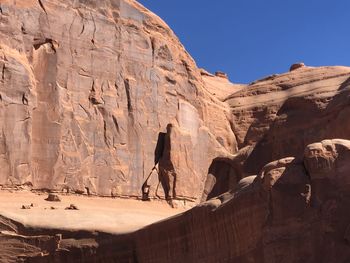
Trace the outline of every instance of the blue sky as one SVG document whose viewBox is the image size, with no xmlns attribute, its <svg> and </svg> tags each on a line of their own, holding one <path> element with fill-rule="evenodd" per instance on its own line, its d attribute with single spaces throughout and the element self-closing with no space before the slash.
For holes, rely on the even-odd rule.
<svg viewBox="0 0 350 263">
<path fill-rule="evenodd" d="M 145 6 L 157 14 L 170 25 L 186 48 L 196 61 L 198 66 L 213 72 L 220 70 L 228 73 L 230 80 L 237 83 L 248 83 L 267 75 L 288 71 L 290 65 L 296 62 L 302 61 L 311 66 L 332 65 L 350 65 L 350 0 L 344 0 L 220 0 L 216 1 L 206 0 L 138 0 Z"/>
</svg>

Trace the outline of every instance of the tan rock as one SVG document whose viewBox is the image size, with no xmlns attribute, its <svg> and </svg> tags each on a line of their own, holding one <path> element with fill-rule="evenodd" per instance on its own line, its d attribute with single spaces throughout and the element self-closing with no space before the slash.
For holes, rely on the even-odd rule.
<svg viewBox="0 0 350 263">
<path fill-rule="evenodd" d="M 217 140 L 228 153 L 236 152 L 236 143 L 229 121 L 229 115 L 222 111 L 226 106 L 207 91 L 195 63 L 169 28 L 163 21 L 133 0 L 102 0 L 98 5 L 92 1 L 21 1 L 1 1 L 2 14 L 0 21 L 0 67 L 3 76 L 0 85 L 0 127 L 3 131 L 0 135 L 0 184 L 19 185 L 30 182 L 34 189 L 52 189 L 109 196 L 141 196 L 141 186 L 154 165 L 154 155 L 159 133 L 164 133 L 168 124 L 179 118 L 179 123 L 186 126 L 185 133 L 192 132 L 196 127 L 186 130 L 192 118 L 201 125 L 197 129 L 207 129 L 208 136 L 215 139 L 202 145 L 192 142 L 187 147 L 198 147 L 190 150 L 195 154 L 202 147 L 201 158 L 193 156 L 191 165 L 203 167 L 190 181 L 199 187 L 192 192 L 182 188 L 183 183 L 179 181 L 178 192 L 195 200 L 201 197 L 200 190 L 207 173 L 204 168 L 210 166 L 212 155 L 206 156 L 205 149 L 216 149 Z M 150 179 L 151 188 L 156 189 L 158 179 Z M 186 170 L 188 165 L 180 163 L 182 171 Z M 187 121 L 185 114 L 194 112 L 189 116 Z"/>
<path fill-rule="evenodd" d="M 220 71 L 216 71 L 218 72 L 215 72 L 215 76 L 222 78 L 224 78 L 228 79 L 228 75 L 224 72 Z"/>
<path fill-rule="evenodd" d="M 323 67 L 317 68 L 306 67 L 284 74 L 271 76 L 253 83 L 229 96 L 225 101 L 230 105 L 232 114 L 232 127 L 237 139 L 239 149 L 249 146 L 253 147 L 243 164 L 243 174 L 248 175 L 253 175 L 258 173 L 266 163 L 290 156 L 301 156 L 305 148 L 308 144 L 326 139 L 339 138 L 350 139 L 350 127 L 346 118 L 350 111 L 348 100 L 350 89 L 349 81 L 350 75 L 350 68 L 344 67 Z"/>
</svg>

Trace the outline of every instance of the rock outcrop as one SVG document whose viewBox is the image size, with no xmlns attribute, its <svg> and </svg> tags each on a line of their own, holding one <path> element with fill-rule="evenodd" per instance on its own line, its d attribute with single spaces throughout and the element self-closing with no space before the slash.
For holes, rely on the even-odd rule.
<svg viewBox="0 0 350 263">
<path fill-rule="evenodd" d="M 302 67 L 284 74 L 271 76 L 253 83 L 241 89 L 234 92 L 224 100 L 230 105 L 233 118 L 232 125 L 240 150 L 237 161 L 244 176 L 257 174 L 266 163 L 289 156 L 300 156 L 307 145 L 321 140 L 337 138 L 350 139 L 350 128 L 348 118 L 350 111 L 350 67 L 321 67 L 317 68 L 307 67 Z"/>
<path fill-rule="evenodd" d="M 226 105 L 221 102 L 206 89 L 196 65 L 173 33 L 163 21 L 133 0 L 74 1 L 40 0 L 1 0 L 0 33 L 0 167 L 0 185 L 29 185 L 34 189 L 68 190 L 73 192 L 95 194 L 105 196 L 140 196 L 142 184 L 154 165 L 160 158 L 155 151 L 157 145 L 163 144 L 161 134 L 165 133 L 169 123 L 178 128 L 172 134 L 183 143 L 175 144 L 169 160 L 175 170 L 161 169 L 167 173 L 165 177 L 176 175 L 176 196 L 183 199 L 196 200 L 201 197 L 207 171 L 213 158 L 234 153 L 237 148 L 235 138 L 231 129 Z M 156 173 L 150 178 L 151 196 L 156 195 L 155 190 L 159 180 Z M 160 189 L 158 196 L 168 194 Z"/>
<path fill-rule="evenodd" d="M 308 67 L 301 63 L 292 65 L 288 73 L 270 76 L 247 85 L 232 84 L 225 73 L 211 74 L 198 68 L 174 34 L 162 20 L 133 0 L 1 0 L 0 5 L 0 185 L 4 187 L 22 186 L 28 188 L 91 194 L 104 196 L 143 197 L 147 200 L 153 197 L 164 198 L 174 205 L 188 201 L 202 203 L 187 212 L 148 226 L 135 232 L 118 235 L 95 232 L 32 228 L 0 215 L 0 260 L 7 262 L 145 262 L 276 262 L 341 263 L 350 262 L 350 139 L 350 67 Z M 77 209 L 76 205 L 70 205 L 69 210 Z"/>
<path fill-rule="evenodd" d="M 290 157 L 269 163 L 255 176 L 242 179 L 235 188 L 184 213 L 151 225 L 132 233 L 116 236 L 99 233 L 56 231 L 42 230 L 31 232 L 13 222 L 3 219 L 1 227 L 5 230 L 16 232 L 10 238 L 15 243 L 20 239 L 26 240 L 18 247 L 29 248 L 30 240 L 41 238 L 40 232 L 47 233 L 46 240 L 35 244 L 37 250 L 46 253 L 40 254 L 26 252 L 26 258 L 31 258 L 35 262 L 118 262 L 254 262 L 263 263 L 286 262 L 331 263 L 348 262 L 350 258 L 349 230 L 350 214 L 348 208 L 350 204 L 349 183 L 350 141 L 336 139 L 308 145 L 303 156 Z M 50 245 L 55 238 L 60 237 L 57 244 L 53 243 L 54 251 Z M 32 235 L 24 239 L 23 233 Z M 8 232 L 4 233 L 0 237 L 4 238 Z M 5 250 L 0 247 L 0 252 Z"/>
</svg>

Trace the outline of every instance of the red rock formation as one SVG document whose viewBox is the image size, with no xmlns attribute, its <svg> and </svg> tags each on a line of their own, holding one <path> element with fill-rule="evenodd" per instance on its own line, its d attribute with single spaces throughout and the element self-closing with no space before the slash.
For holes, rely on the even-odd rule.
<svg viewBox="0 0 350 263">
<path fill-rule="evenodd" d="M 58 262 L 75 262 L 83 258 L 83 262 L 172 262 L 282 262 L 293 263 L 297 262 L 326 263 L 348 262 L 350 258 L 349 227 L 350 215 L 348 208 L 350 204 L 349 187 L 350 140 L 327 140 L 306 146 L 304 157 L 296 158 L 285 158 L 266 165 L 256 177 L 243 178 L 235 189 L 208 201 L 182 214 L 146 227 L 136 232 L 124 235 L 114 236 L 101 233 L 69 233 L 62 231 L 63 237 L 55 251 L 47 252 L 48 250 L 39 246 L 39 251 L 46 251 L 45 256 L 34 256 L 35 260 L 48 260 L 30 262 L 49 262 L 54 259 Z M 3 220 L 3 227 L 13 228 L 18 233 L 30 234 L 25 228 L 16 226 L 15 222 L 9 223 Z M 57 231 L 40 230 L 52 238 Z M 16 240 L 20 238 L 18 234 L 11 237 Z M 28 240 L 21 245 L 27 247 Z"/>
<path fill-rule="evenodd" d="M 196 65 L 168 26 L 156 16 L 134 1 L 128 0 L 79 1 L 34 0 L 1 1 L 0 36 L 0 66 L 1 70 L 0 95 L 0 166 L 0 185 L 31 185 L 35 189 L 69 189 L 76 192 L 111 196 L 140 196 L 142 184 L 154 165 L 157 141 L 160 133 L 166 132 L 167 125 L 171 123 L 178 127 L 177 140 L 182 140 L 182 155 L 173 151 L 171 156 L 175 172 L 179 175 L 176 180 L 178 197 L 193 200 L 200 198 L 208 168 L 212 160 L 220 152 L 235 153 L 236 143 L 227 115 L 223 109 L 227 107 L 208 92 L 205 88 Z M 155 194 L 158 178 L 156 174 L 150 178 L 151 196 Z M 177 158 L 187 161 L 181 163 Z"/>
<path fill-rule="evenodd" d="M 350 214 L 348 210 L 350 200 L 349 191 L 349 181 L 350 141 L 340 140 L 327 140 L 320 143 L 312 144 L 306 147 L 304 158 L 286 158 L 271 163 L 265 166 L 256 178 L 244 179 L 237 189 L 213 199 L 189 211 L 182 215 L 150 226 L 138 232 L 136 238 L 136 249 L 138 262 L 278 262 L 347 262 L 350 258 L 350 246 L 348 238 Z"/>
<path fill-rule="evenodd" d="M 308 144 L 326 139 L 339 138 L 350 139 L 350 127 L 346 119 L 349 113 L 350 68 L 344 67 L 324 67 L 316 68 L 304 67 L 285 74 L 272 76 L 253 83 L 244 88 L 233 93 L 225 101 L 230 105 L 233 117 L 232 125 L 239 147 L 244 151 L 238 156 L 246 155 L 244 161 L 240 160 L 243 176 L 255 174 L 268 162 L 290 156 L 300 156 Z"/>
<path fill-rule="evenodd" d="M 350 136 L 349 113 L 350 67 L 327 67 L 313 68 L 294 64 L 288 73 L 271 76 L 247 85 L 231 84 L 224 74 L 212 75 L 198 68 L 168 26 L 156 16 L 132 0 L 73 1 L 67 0 L 2 0 L 0 7 L 0 168 L 0 185 L 24 185 L 37 189 L 69 190 L 107 196 L 141 196 L 141 187 L 148 176 L 145 186 L 151 186 L 150 195 L 170 199 L 198 201 L 202 199 L 203 203 L 182 214 L 146 227 L 136 232 L 123 235 L 30 228 L 4 217 L 0 217 L 0 260 L 13 263 L 19 257 L 31 262 L 270 262 L 346 263 L 350 261 L 350 178 Z M 158 164 L 159 175 L 151 168 Z"/>
</svg>

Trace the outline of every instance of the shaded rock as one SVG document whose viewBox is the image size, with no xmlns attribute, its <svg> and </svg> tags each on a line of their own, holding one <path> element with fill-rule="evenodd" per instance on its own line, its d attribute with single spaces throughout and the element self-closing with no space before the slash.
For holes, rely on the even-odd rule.
<svg viewBox="0 0 350 263">
<path fill-rule="evenodd" d="M 228 79 L 228 75 L 225 73 L 220 71 L 216 71 L 218 72 L 215 72 L 215 76 L 222 78 Z"/>
<path fill-rule="evenodd" d="M 51 192 L 45 200 L 47 201 L 54 202 L 60 202 L 61 200 L 60 198 L 57 194 L 53 194 Z"/>
<path fill-rule="evenodd" d="M 222 146 L 202 123 L 198 116 L 197 110 L 192 106 L 185 102 L 181 102 L 179 114 L 177 118 L 177 122 L 168 125 L 164 143 L 164 151 L 159 163 L 159 177 L 164 193 L 166 199 L 186 199 L 191 200 L 193 195 L 198 196 L 202 195 L 204 187 L 204 177 L 208 172 L 211 160 L 218 156 L 225 157 L 231 156 Z"/>
<path fill-rule="evenodd" d="M 256 174 L 268 163 L 289 156 L 302 156 L 305 148 L 309 144 L 326 139 L 339 138 L 350 139 L 350 129 L 349 122 L 346 117 L 350 111 L 349 103 L 350 85 L 350 67 L 322 67 L 318 68 L 304 67 L 299 70 L 277 75 L 254 82 L 246 87 L 231 94 L 225 101 L 230 105 L 232 114 L 232 128 L 237 138 L 239 149 L 251 147 L 250 152 L 246 155 L 244 160 L 240 160 L 243 176 Z"/>
<path fill-rule="evenodd" d="M 289 71 L 292 71 L 306 66 L 305 65 L 303 62 L 299 62 L 299 63 L 292 64 Z"/>
<path fill-rule="evenodd" d="M 290 263 L 301 262 L 346 262 L 350 257 L 348 238 L 350 214 L 347 208 L 350 201 L 347 179 L 350 156 L 350 141 L 338 140 L 327 140 L 320 143 L 312 144 L 306 147 L 304 156 L 286 158 L 272 162 L 264 166 L 257 176 L 243 179 L 236 191 L 231 191 L 223 194 L 225 201 L 221 202 L 221 196 L 212 199 L 180 215 L 149 226 L 137 232 L 135 237 L 136 243 L 136 252 L 139 260 L 157 255 L 157 260 L 168 262 L 193 262 L 197 261 L 206 262 L 284 262 Z M 318 199 L 319 206 L 315 207 L 314 198 Z M 166 243 L 163 238 L 166 231 Z"/>
<path fill-rule="evenodd" d="M 70 204 L 70 206 L 65 208 L 65 210 L 79 210 L 77 206 L 73 204 Z"/>
<path fill-rule="evenodd" d="M 220 157 L 222 158 L 215 158 L 210 166 L 208 171 L 208 175 L 206 179 L 202 196 L 202 202 L 218 196 L 228 191 L 236 188 L 238 183 L 240 180 L 240 174 L 238 173 L 234 164 L 230 158 L 226 158 Z"/>
<path fill-rule="evenodd" d="M 29 205 L 22 205 L 21 209 L 31 209 L 31 206 Z"/>
</svg>

